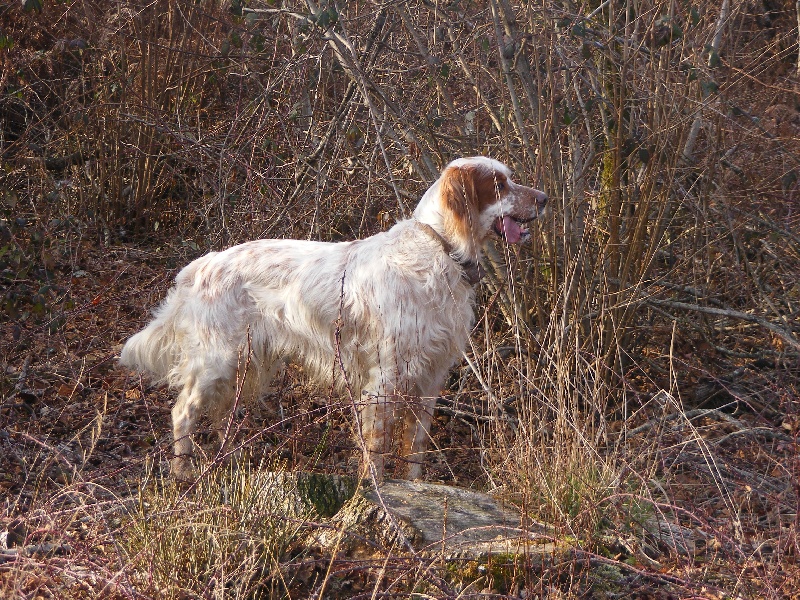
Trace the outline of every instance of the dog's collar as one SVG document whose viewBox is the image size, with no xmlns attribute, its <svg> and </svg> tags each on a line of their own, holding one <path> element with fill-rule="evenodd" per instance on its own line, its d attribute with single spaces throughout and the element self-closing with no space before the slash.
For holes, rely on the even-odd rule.
<svg viewBox="0 0 800 600">
<path fill-rule="evenodd" d="M 451 258 L 462 269 L 462 275 L 469 284 L 473 286 L 479 282 L 484 274 L 484 270 L 479 263 L 473 261 L 463 260 L 458 260 L 452 257 L 453 246 L 444 238 L 429 224 L 416 221 L 417 226 L 434 240 L 440 243 L 444 250 Z"/>
</svg>

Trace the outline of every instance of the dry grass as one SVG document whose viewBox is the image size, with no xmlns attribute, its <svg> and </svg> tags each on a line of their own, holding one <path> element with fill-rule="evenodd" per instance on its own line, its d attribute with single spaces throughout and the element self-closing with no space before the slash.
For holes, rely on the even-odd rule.
<svg viewBox="0 0 800 600">
<path fill-rule="evenodd" d="M 295 506 L 286 500 L 280 482 L 268 479 L 258 473 L 266 468 L 243 460 L 212 471 L 211 475 L 199 479 L 197 485 L 186 491 L 178 490 L 174 483 L 147 469 L 136 498 L 136 504 L 124 520 L 120 542 L 132 573 L 139 575 L 132 582 L 144 593 L 163 598 L 179 598 L 193 595 L 219 598 L 280 597 L 295 586 L 296 573 L 282 565 L 293 547 L 296 561 L 303 551 L 296 547 L 308 529 L 307 521 L 316 516 L 313 510 Z"/>
</svg>

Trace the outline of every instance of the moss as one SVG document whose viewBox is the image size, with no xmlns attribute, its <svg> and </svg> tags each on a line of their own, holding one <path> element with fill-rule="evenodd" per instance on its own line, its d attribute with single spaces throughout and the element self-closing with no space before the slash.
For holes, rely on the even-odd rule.
<svg viewBox="0 0 800 600">
<path fill-rule="evenodd" d="M 302 496 L 309 501 L 320 516 L 328 518 L 336 514 L 341 508 L 355 493 L 355 483 L 352 479 L 345 477 L 338 477 L 324 474 L 306 473 L 298 476 L 297 483 L 298 490 Z"/>
<path fill-rule="evenodd" d="M 592 569 L 590 574 L 591 588 L 592 592 L 590 597 L 598 597 L 602 598 L 615 597 L 628 591 L 625 575 L 620 568 L 613 565 L 604 565 L 597 566 Z"/>
<path fill-rule="evenodd" d="M 488 555 L 485 560 L 454 561 L 447 564 L 446 570 L 450 581 L 465 584 L 470 584 L 480 580 L 485 580 L 485 586 L 502 594 L 507 593 L 517 584 L 521 583 L 527 570 L 525 555 L 506 553 Z"/>
<path fill-rule="evenodd" d="M 603 155 L 602 159 L 601 184 L 601 189 L 598 200 L 597 211 L 597 219 L 601 235 L 607 235 L 609 224 L 610 210 L 612 202 L 612 196 L 615 185 L 614 179 L 616 167 L 613 150 L 609 149 Z"/>
</svg>

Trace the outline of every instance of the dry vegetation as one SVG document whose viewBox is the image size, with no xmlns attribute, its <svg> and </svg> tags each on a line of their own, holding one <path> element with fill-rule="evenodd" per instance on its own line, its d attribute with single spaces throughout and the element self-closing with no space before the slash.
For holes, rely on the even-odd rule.
<svg viewBox="0 0 800 600">
<path fill-rule="evenodd" d="M 795 598 L 798 590 L 800 463 L 800 113 L 797 10 L 791 0 L 633 0 L 525 2 L 469 0 L 403 2 L 264 0 L 226 2 L 25 0 L 0 3 L 0 335 L 0 597 L 13 598 L 406 597 L 624 597 Z M 518 563 L 490 570 L 395 552 L 358 560 L 322 553 L 302 543 L 320 515 L 279 516 L 259 465 L 345 474 L 354 469 L 349 409 L 289 368 L 264 402 L 244 410 L 235 434 L 246 452 L 234 471 L 209 455 L 209 469 L 197 487 L 179 491 L 162 473 L 169 450 L 169 395 L 114 368 L 120 342 L 142 325 L 178 267 L 200 254 L 257 236 L 345 240 L 374 233 L 407 214 L 447 160 L 470 154 L 488 154 L 514 166 L 521 180 L 550 193 L 553 212 L 525 249 L 489 246 L 474 344 L 442 395 L 427 479 L 499 493 L 577 548 L 574 561 L 537 572 Z M 647 529 L 656 520 L 693 535 L 693 544 L 659 541 Z"/>
</svg>

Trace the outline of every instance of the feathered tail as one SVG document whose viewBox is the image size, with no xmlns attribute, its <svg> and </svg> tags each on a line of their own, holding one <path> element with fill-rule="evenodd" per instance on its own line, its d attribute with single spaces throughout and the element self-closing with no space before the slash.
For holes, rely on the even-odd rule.
<svg viewBox="0 0 800 600">
<path fill-rule="evenodd" d="M 172 302 L 176 290 L 172 290 L 156 312 L 153 321 L 144 329 L 130 338 L 125 344 L 121 352 L 119 361 L 121 365 L 150 375 L 159 382 L 167 381 L 176 364 L 180 351 L 176 336 L 176 322 L 178 302 Z"/>
</svg>

